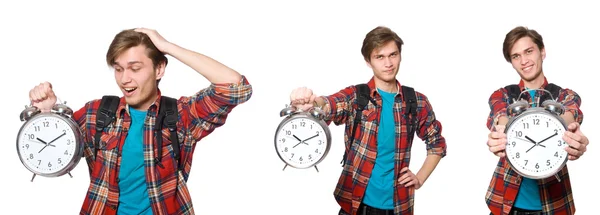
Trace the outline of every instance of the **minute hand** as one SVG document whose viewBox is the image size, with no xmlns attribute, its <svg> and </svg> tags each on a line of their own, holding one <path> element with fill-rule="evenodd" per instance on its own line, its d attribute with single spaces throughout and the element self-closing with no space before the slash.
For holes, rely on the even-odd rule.
<svg viewBox="0 0 600 215">
<path fill-rule="evenodd" d="M 544 139 L 537 143 L 539 145 L 541 145 L 541 143 L 557 135 L 558 135 L 558 133 L 554 133 L 554 134 Z"/>
</svg>

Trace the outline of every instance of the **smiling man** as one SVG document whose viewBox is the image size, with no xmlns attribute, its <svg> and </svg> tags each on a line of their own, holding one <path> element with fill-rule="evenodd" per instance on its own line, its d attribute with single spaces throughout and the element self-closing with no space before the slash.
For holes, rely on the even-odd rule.
<svg viewBox="0 0 600 215">
<path fill-rule="evenodd" d="M 191 169 L 193 154 L 196 143 L 224 124 L 227 117 L 234 107 L 250 99 L 253 89 L 244 76 L 207 56 L 180 47 L 166 40 L 154 30 L 140 28 L 123 31 L 117 34 L 110 45 L 106 57 L 107 64 L 114 69 L 114 75 L 117 86 L 121 89 L 123 96 L 114 100 L 115 113 L 106 117 L 115 119 L 103 129 L 97 130 L 97 120 L 107 112 L 98 113 L 103 100 L 98 99 L 87 102 L 84 106 L 74 113 L 73 118 L 79 125 L 84 137 L 84 153 L 90 172 L 90 185 L 79 214 L 194 214 L 191 198 L 186 184 Z M 183 96 L 178 99 L 172 99 L 161 95 L 158 85 L 165 72 L 167 62 L 166 53 L 190 67 L 211 82 L 210 86 L 200 90 L 191 96 Z M 33 105 L 45 112 L 49 111 L 57 100 L 50 83 L 44 82 L 30 90 L 29 96 Z M 157 115 L 171 106 L 177 113 L 176 117 L 161 121 Z M 155 131 L 157 125 L 164 123 L 176 125 L 176 129 L 171 130 L 167 127 Z M 198 85 L 181 80 L 181 84 Z"/>
<path fill-rule="evenodd" d="M 501 88 L 492 93 L 489 99 L 490 111 L 487 121 L 487 125 L 490 130 L 487 143 L 491 152 L 500 157 L 486 194 L 486 202 L 492 214 L 496 215 L 521 214 L 561 214 L 570 215 L 575 213 L 575 209 L 568 171 L 566 166 L 554 177 L 536 180 L 523 177 L 510 168 L 505 154 L 506 136 L 504 130 L 508 121 L 506 110 L 512 100 L 509 96 L 509 89 Z M 506 61 L 510 63 L 521 78 L 519 84 L 515 86 L 519 92 L 531 89 L 548 89 L 549 83 L 544 75 L 542 64 L 546 54 L 542 36 L 537 31 L 520 26 L 507 33 L 503 45 L 503 53 Z M 569 144 L 565 147 L 569 160 L 577 160 L 586 150 L 589 142 L 586 136 L 579 129 L 583 119 L 583 114 L 580 109 L 581 99 L 577 93 L 570 89 L 558 89 L 557 101 L 563 104 L 566 110 L 562 117 L 568 125 L 568 129 L 562 139 Z M 545 95 L 532 90 L 523 95 L 530 104 L 542 103 Z"/>
<path fill-rule="evenodd" d="M 416 91 L 406 90 L 408 86 L 403 86 L 396 78 L 400 66 L 403 40 L 389 28 L 380 26 L 370 31 L 364 39 L 361 51 L 367 66 L 373 71 L 373 78 L 365 85 L 350 86 L 332 95 L 326 96 L 315 96 L 311 90 L 304 87 L 294 89 L 290 96 L 291 102 L 295 108 L 306 110 L 315 107 L 321 108 L 325 112 L 327 125 L 333 122 L 337 125 L 346 124 L 345 135 L 345 145 L 346 151 L 343 169 L 334 193 L 336 200 L 341 207 L 339 214 L 365 215 L 370 214 L 414 214 L 414 191 L 422 186 L 433 171 L 442 157 L 446 156 L 446 143 L 442 133 L 442 125 L 436 118 L 432 107 L 424 94 Z M 414 131 L 426 144 L 427 156 L 420 170 L 415 174 L 408 168 Z M 361 101 L 366 102 L 365 106 L 360 105 Z M 356 108 L 364 108 L 362 111 Z"/>
</svg>

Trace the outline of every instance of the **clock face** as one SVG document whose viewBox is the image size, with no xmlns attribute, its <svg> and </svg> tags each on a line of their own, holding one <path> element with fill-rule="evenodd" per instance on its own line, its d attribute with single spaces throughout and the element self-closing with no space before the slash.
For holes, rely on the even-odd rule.
<svg viewBox="0 0 600 215">
<path fill-rule="evenodd" d="M 561 169 L 566 161 L 567 153 L 564 149 L 567 145 L 562 138 L 565 128 L 564 124 L 559 119 L 552 115 L 545 112 L 535 112 L 528 114 L 525 112 L 513 121 L 506 131 L 507 136 L 506 155 L 508 160 L 515 171 L 519 172 L 523 176 L 535 179 L 547 178 L 553 175 Z"/>
<path fill-rule="evenodd" d="M 329 141 L 328 135 L 320 123 L 316 121 L 303 117 L 296 117 L 281 124 L 276 133 L 275 146 L 280 158 L 289 165 L 298 168 L 306 168 L 311 167 L 320 161 L 327 152 L 329 148 L 328 139 Z"/>
<path fill-rule="evenodd" d="M 27 121 L 18 134 L 17 145 L 17 151 L 24 165 L 31 171 L 37 174 L 44 175 L 54 175 L 61 171 L 71 163 L 74 156 L 78 151 L 75 133 L 65 119 L 51 115 L 38 115 Z"/>
</svg>

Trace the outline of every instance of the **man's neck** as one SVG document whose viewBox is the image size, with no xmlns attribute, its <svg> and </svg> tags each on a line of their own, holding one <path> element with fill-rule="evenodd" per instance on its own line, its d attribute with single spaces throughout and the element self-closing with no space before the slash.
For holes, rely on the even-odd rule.
<svg viewBox="0 0 600 215">
<path fill-rule="evenodd" d="M 541 73 L 538 77 L 533 80 L 529 81 L 523 80 L 524 84 L 525 87 L 529 89 L 537 89 L 541 88 L 544 83 L 545 78 L 544 77 L 543 73 Z"/>
<path fill-rule="evenodd" d="M 375 80 L 375 85 L 377 88 L 386 92 L 392 93 L 396 93 L 398 92 L 397 83 L 395 80 L 390 82 L 387 82 L 379 80 Z"/>
</svg>

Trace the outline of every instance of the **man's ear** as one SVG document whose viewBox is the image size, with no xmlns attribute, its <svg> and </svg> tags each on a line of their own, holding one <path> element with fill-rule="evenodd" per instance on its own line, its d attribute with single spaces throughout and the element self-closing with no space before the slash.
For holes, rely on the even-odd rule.
<svg viewBox="0 0 600 215">
<path fill-rule="evenodd" d="M 545 48 L 541 49 L 542 60 L 545 60 L 546 55 Z"/>
<path fill-rule="evenodd" d="M 156 80 L 157 80 L 161 79 L 164 75 L 166 64 L 165 62 L 160 62 L 162 63 L 159 63 L 155 69 Z"/>
</svg>

